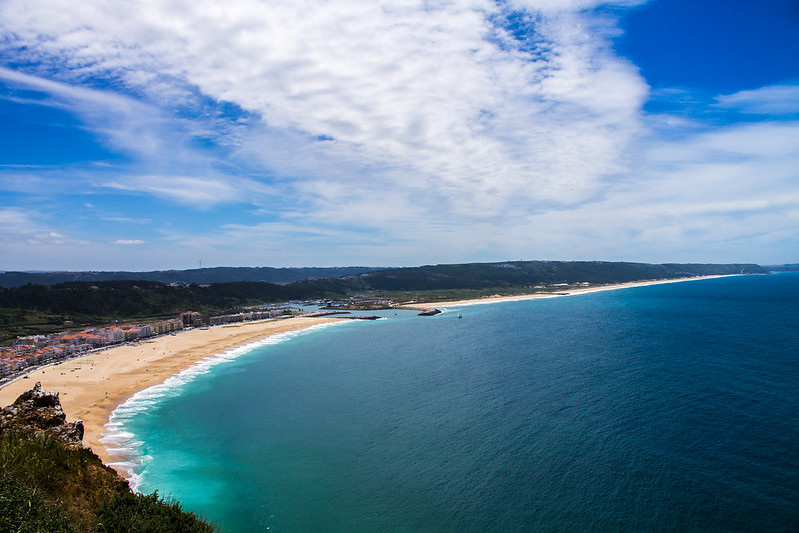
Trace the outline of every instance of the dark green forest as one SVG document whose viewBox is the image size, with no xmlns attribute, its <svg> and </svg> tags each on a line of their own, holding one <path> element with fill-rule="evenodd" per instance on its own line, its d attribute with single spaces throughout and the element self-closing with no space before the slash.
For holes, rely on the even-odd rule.
<svg viewBox="0 0 799 533">
<path fill-rule="evenodd" d="M 587 282 L 593 284 L 604 284 L 659 279 L 667 279 L 711 275 L 768 273 L 762 266 L 751 264 L 654 264 L 618 262 L 519 261 L 515 262 L 439 265 L 395 269 L 363 274 L 358 277 L 362 283 L 374 290 L 394 290 L 408 291 L 450 289 L 482 289 L 494 287 L 525 287 L 550 284 Z"/>
<path fill-rule="evenodd" d="M 355 267 L 309 267 L 293 268 L 255 267 L 217 267 L 180 270 L 170 270 L 139 272 L 121 271 L 23 272 L 0 272 L 0 287 L 19 287 L 29 283 L 41 285 L 52 285 L 70 282 L 96 282 L 128 280 L 133 281 L 155 281 L 165 283 L 199 284 L 243 281 L 285 284 L 308 279 L 334 278 L 348 276 L 383 269 L 383 268 L 353 266 Z"/>
<path fill-rule="evenodd" d="M 546 291 L 562 284 L 582 283 L 601 284 L 710 275 L 768 273 L 765 268 L 752 264 L 660 264 L 600 262 L 519 261 L 515 262 L 435 265 L 366 272 L 335 278 L 306 279 L 286 284 L 245 281 L 230 281 L 205 284 L 171 285 L 156 281 L 124 280 L 61 283 L 50 285 L 28 283 L 20 287 L 0 288 L 0 333 L 5 341 L 16 336 L 55 331 L 68 319 L 76 326 L 99 325 L 118 321 L 155 319 L 175 316 L 187 310 L 197 311 L 206 316 L 234 312 L 244 306 L 312 299 L 337 299 L 355 295 L 375 296 L 433 302 L 448 298 L 476 297 L 495 293 L 508 294 Z"/>
</svg>

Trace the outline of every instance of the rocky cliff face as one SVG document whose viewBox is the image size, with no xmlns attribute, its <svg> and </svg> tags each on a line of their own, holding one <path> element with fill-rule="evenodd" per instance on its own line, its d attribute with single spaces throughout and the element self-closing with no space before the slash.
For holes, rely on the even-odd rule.
<svg viewBox="0 0 799 533">
<path fill-rule="evenodd" d="M 14 403 L 0 411 L 0 429 L 29 431 L 37 436 L 45 436 L 52 437 L 68 445 L 81 446 L 84 430 L 82 421 L 68 422 L 61 406 L 58 393 L 44 391 L 38 381 L 33 389 L 20 395 Z"/>
<path fill-rule="evenodd" d="M 156 494 L 146 495 L 132 493 L 127 481 L 100 460 L 90 449 L 82 445 L 83 425 L 80 421 L 67 422 L 57 393 L 44 391 L 39 382 L 33 389 L 22 394 L 12 405 L 0 410 L 0 532 L 13 531 L 59 532 L 72 531 L 79 533 L 116 532 L 210 533 L 216 530 L 213 526 L 199 519 L 195 514 L 183 511 L 179 503 L 164 500 Z"/>
</svg>

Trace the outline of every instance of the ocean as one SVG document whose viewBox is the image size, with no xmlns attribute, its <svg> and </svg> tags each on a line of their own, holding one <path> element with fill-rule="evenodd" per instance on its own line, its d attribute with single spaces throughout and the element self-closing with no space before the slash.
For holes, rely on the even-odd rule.
<svg viewBox="0 0 799 533">
<path fill-rule="evenodd" d="M 160 386 L 143 392 L 117 410 L 112 419 L 110 440 L 127 449 L 138 490 L 169 496 L 228 531 L 799 531 L 799 272 L 691 281 L 544 299 L 447 308 L 440 316 L 420 317 L 411 312 L 387 312 L 385 320 L 348 322 L 285 335 L 209 360 Z"/>
</svg>

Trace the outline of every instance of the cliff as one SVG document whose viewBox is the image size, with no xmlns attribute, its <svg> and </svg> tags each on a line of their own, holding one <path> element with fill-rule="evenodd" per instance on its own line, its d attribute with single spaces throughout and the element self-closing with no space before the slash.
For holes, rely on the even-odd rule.
<svg viewBox="0 0 799 533">
<path fill-rule="evenodd" d="M 11 405 L 0 411 L 0 531 L 103 532 L 124 531 L 186 531 L 212 532 L 214 528 L 196 517 L 193 513 L 184 512 L 178 503 L 164 501 L 155 493 L 149 496 L 132 493 L 126 480 L 100 460 L 92 451 L 82 445 L 83 425 L 80 421 L 68 422 L 60 404 L 58 393 L 44 391 L 38 382 L 33 389 L 24 393 Z"/>
<path fill-rule="evenodd" d="M 49 437 L 71 446 L 82 446 L 82 441 L 84 430 L 82 421 L 78 420 L 72 423 L 66 422 L 66 416 L 61 406 L 58 393 L 44 391 L 41 387 L 41 383 L 37 382 L 33 389 L 20 395 L 14 403 L 0 411 L 0 433 L 4 430 L 13 430 L 25 432 L 37 437 Z"/>
</svg>

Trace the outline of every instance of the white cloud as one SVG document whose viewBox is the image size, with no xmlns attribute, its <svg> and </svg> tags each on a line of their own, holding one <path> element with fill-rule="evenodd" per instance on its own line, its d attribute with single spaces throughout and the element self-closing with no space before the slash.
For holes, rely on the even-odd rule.
<svg viewBox="0 0 799 533">
<path fill-rule="evenodd" d="M 239 193 L 233 185 L 219 179 L 198 178 L 187 176 L 151 175 L 147 176 L 133 176 L 103 184 L 104 187 L 120 190 L 150 194 L 171 199 L 181 203 L 187 204 L 202 208 L 221 202 L 228 202 L 240 199 Z"/>
<path fill-rule="evenodd" d="M 45 234 L 46 232 L 45 228 L 31 218 L 30 214 L 23 209 L 15 208 L 0 208 L 0 242 L 5 243 L 13 242 L 33 238 L 34 235 Z"/>
<path fill-rule="evenodd" d="M 0 67 L 0 80 L 27 88 L 47 93 L 47 99 L 23 101 L 28 104 L 49 106 L 67 110 L 79 114 L 87 124 L 87 129 L 91 129 L 101 136 L 113 148 L 130 152 L 149 154 L 153 153 L 158 143 L 158 133 L 164 129 L 165 117 L 157 108 L 138 101 L 132 98 L 106 91 L 94 90 L 72 84 L 62 83 Z"/>
<path fill-rule="evenodd" d="M 56 0 L 0 3 L 0 26 L 8 50 L 26 49 L 27 73 L 0 68 L 0 79 L 51 95 L 38 105 L 60 106 L 84 118 L 85 126 L 114 150 L 130 156 L 133 163 L 113 161 L 76 169 L 2 168 L 0 187 L 27 195 L 41 189 L 64 193 L 77 181 L 100 194 L 148 195 L 174 202 L 175 215 L 149 212 L 145 216 L 161 233 L 142 246 L 118 247 L 117 261 L 142 261 L 143 249 L 194 262 L 196 253 L 215 264 L 395 264 L 516 258 L 671 260 L 754 260 L 798 240 L 797 124 L 785 121 L 722 126 L 674 115 L 644 115 L 641 109 L 649 90 L 634 65 L 616 55 L 609 40 L 620 32 L 614 19 L 595 7 L 638 5 L 639 0 L 527 0 L 383 1 L 239 0 L 222 4 L 209 0 L 132 0 L 123 4 L 89 0 L 68 6 Z M 797 112 L 797 86 L 787 84 L 719 96 L 714 109 L 772 116 Z M 252 216 L 218 221 L 211 231 L 189 234 L 168 224 L 188 207 L 211 210 L 225 204 L 245 204 Z M 663 89 L 662 97 L 675 106 L 707 106 L 687 90 Z M 140 219 L 143 214 L 116 208 L 110 220 Z M 509 24 L 510 8 L 527 35 L 518 40 Z M 29 224 L 28 239 L 49 234 L 49 229 Z M 155 250 L 163 240 L 172 246 Z"/>
<path fill-rule="evenodd" d="M 611 3 L 618 6 L 632 6 L 644 3 L 648 0 L 617 0 L 610 2 L 603 0 L 511 0 L 510 3 L 518 8 L 525 8 L 547 12 L 556 11 L 575 11 L 591 9 Z"/>
<path fill-rule="evenodd" d="M 620 177 L 599 199 L 576 207 L 507 213 L 501 220 L 477 217 L 424 217 L 417 205 L 392 202 L 377 190 L 372 202 L 349 197 L 345 188 L 320 191 L 336 209 L 306 213 L 296 222 L 243 225 L 230 225 L 213 234 L 191 239 L 198 249 L 216 249 L 226 244 L 234 248 L 247 246 L 250 258 L 284 256 L 279 249 L 289 249 L 295 264 L 305 264 L 320 256 L 338 264 L 375 263 L 368 258 L 378 256 L 383 264 L 403 264 L 410 257 L 417 263 L 460 262 L 467 260 L 498 260 L 510 258 L 597 259 L 663 262 L 788 262 L 796 253 L 799 240 L 799 122 L 732 125 L 718 130 L 683 135 L 679 140 L 651 140 L 635 173 Z"/>
<path fill-rule="evenodd" d="M 216 100 L 230 102 L 259 116 L 268 129 L 299 133 L 302 140 L 293 150 L 316 152 L 310 166 L 295 162 L 290 166 L 317 180 L 344 173 L 350 187 L 367 187 L 375 179 L 401 191 L 423 190 L 444 209 L 459 215 L 481 209 L 497 215 L 519 201 L 572 205 L 586 200 L 602 189 L 608 176 L 623 169 L 625 151 L 639 128 L 637 113 L 648 90 L 634 68 L 609 51 L 607 25 L 592 22 L 591 13 L 574 14 L 601 2 L 530 2 L 523 5 L 536 32 L 523 42 L 518 41 L 499 23 L 505 14 L 495 2 L 475 0 L 434 4 L 419 2 L 294 1 L 264 3 L 246 0 L 220 5 L 212 1 L 129 2 L 126 7 L 92 0 L 68 8 L 54 0 L 33 0 L 0 6 L 7 33 L 49 61 L 69 66 L 71 80 L 91 80 L 93 76 L 113 77 L 164 105 L 197 105 L 192 87 Z M 261 162 L 279 174 L 286 157 L 261 144 Z M 146 151 L 158 148 L 129 136 L 120 142 Z M 328 161 L 321 173 L 315 160 Z"/>
<path fill-rule="evenodd" d="M 56 231 L 43 219 L 42 214 L 16 207 L 0 208 L 0 246 L 2 246 L 1 261 L 9 263 L 22 259 L 11 251 L 18 247 L 32 247 L 43 246 L 63 248 L 69 246 L 76 246 L 82 244 L 80 240 L 65 234 L 61 230 Z M 1 263 L 0 267 L 5 268 Z"/>
<path fill-rule="evenodd" d="M 538 245 L 556 250 L 558 240 L 570 244 L 560 249 L 574 258 L 600 258 L 657 261 L 718 261 L 784 262 L 795 256 L 799 239 L 799 122 L 733 125 L 719 130 L 690 135 L 677 141 L 655 142 L 643 157 L 644 164 L 638 171 L 643 178 L 631 177 L 618 183 L 608 191 L 603 199 L 579 209 L 533 215 L 524 227 L 534 226 L 540 229 Z"/>
<path fill-rule="evenodd" d="M 799 85 L 774 85 L 752 90 L 748 90 L 718 97 L 716 106 L 720 108 L 737 110 L 745 113 L 770 115 L 793 114 L 799 113 Z"/>
<path fill-rule="evenodd" d="M 8 166 L 5 172 L 0 173 L 0 187 L 10 191 L 38 191 L 45 187 L 53 192 L 62 191 L 66 193 L 93 187 L 110 187 L 119 190 L 151 194 L 204 208 L 220 203 L 240 201 L 245 197 L 255 201 L 259 195 L 273 194 L 270 188 L 247 179 L 226 175 L 214 168 L 225 165 L 212 154 L 192 146 L 192 141 L 203 135 L 214 136 L 221 133 L 207 131 L 208 125 L 170 116 L 158 108 L 123 95 L 49 80 L 0 67 L 0 80 L 27 89 L 46 92 L 47 98 L 27 103 L 62 109 L 78 115 L 84 122 L 83 128 L 90 131 L 105 145 L 119 152 L 132 156 L 132 162 L 97 162 L 93 165 L 31 166 Z M 139 174 L 143 170 L 158 174 Z M 186 177 L 182 173 L 195 174 Z M 108 175 L 115 177 L 109 182 Z"/>
<path fill-rule="evenodd" d="M 118 239 L 112 242 L 112 244 L 117 245 L 138 245 L 145 244 L 145 240 L 131 239 Z"/>
<path fill-rule="evenodd" d="M 149 224 L 152 220 L 145 218 L 137 218 L 121 216 L 102 216 L 101 218 L 102 220 L 114 222 L 122 224 Z"/>
</svg>

